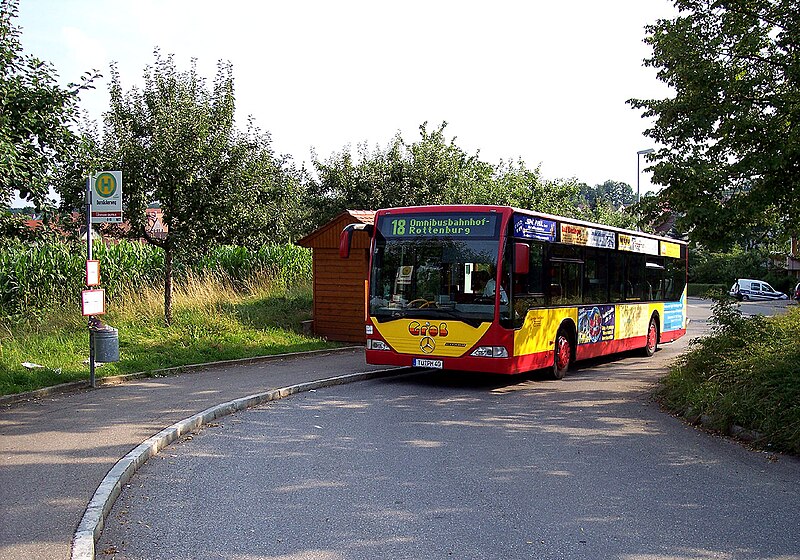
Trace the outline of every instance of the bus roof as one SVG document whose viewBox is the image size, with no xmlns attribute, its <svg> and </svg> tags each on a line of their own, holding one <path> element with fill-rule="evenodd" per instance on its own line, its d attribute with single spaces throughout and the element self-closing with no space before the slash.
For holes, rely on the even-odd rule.
<svg viewBox="0 0 800 560">
<path fill-rule="evenodd" d="M 376 221 L 379 216 L 396 212 L 400 213 L 429 212 L 455 212 L 459 211 L 480 212 L 493 211 L 509 216 L 514 213 L 518 213 L 559 222 L 568 223 L 574 225 L 595 228 L 624 234 L 661 240 L 684 245 L 689 245 L 685 240 L 657 235 L 646 232 L 621 228 L 600 223 L 592 222 L 525 209 L 510 206 L 469 204 L 460 205 L 436 205 L 397 207 L 381 209 L 376 212 Z"/>
</svg>

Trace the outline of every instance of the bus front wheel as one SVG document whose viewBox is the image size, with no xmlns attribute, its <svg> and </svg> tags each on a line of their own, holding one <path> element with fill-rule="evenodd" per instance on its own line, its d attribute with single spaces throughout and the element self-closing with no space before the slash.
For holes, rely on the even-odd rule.
<svg viewBox="0 0 800 560">
<path fill-rule="evenodd" d="M 554 360 L 552 370 L 552 377 L 555 379 L 562 379 L 569 368 L 572 358 L 572 340 L 566 328 L 560 328 L 555 339 L 554 352 Z"/>
</svg>

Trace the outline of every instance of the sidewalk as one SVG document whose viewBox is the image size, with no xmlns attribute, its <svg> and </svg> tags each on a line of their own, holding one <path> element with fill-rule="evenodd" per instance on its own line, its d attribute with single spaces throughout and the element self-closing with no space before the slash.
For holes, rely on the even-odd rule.
<svg viewBox="0 0 800 560">
<path fill-rule="evenodd" d="M 225 366 L 161 378 L 139 380 L 7 406 L 0 408 L 0 560 L 18 560 L 24 558 L 67 560 L 70 556 L 71 539 L 86 507 L 103 478 L 119 459 L 143 441 L 168 426 L 214 405 L 248 395 L 300 383 L 351 373 L 383 369 L 365 364 L 362 349 L 283 358 L 245 365 Z"/>
</svg>

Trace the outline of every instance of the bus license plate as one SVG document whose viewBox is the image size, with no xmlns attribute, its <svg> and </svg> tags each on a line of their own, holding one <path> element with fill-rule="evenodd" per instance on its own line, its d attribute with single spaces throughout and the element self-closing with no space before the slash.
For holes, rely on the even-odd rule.
<svg viewBox="0 0 800 560">
<path fill-rule="evenodd" d="M 443 369 L 443 360 L 423 359 L 417 358 L 413 360 L 413 366 L 416 367 L 430 368 Z"/>
</svg>

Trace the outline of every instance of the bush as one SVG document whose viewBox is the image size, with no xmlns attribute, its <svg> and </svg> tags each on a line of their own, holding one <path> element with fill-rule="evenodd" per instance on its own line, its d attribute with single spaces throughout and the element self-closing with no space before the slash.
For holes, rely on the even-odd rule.
<svg viewBox="0 0 800 560">
<path fill-rule="evenodd" d="M 692 247 L 689 254 L 689 273 L 690 291 L 693 285 L 697 285 L 696 290 L 703 290 L 699 286 L 715 285 L 720 284 L 727 290 L 736 279 L 747 278 L 766 281 L 776 290 L 788 293 L 793 289 L 799 279 L 787 274 L 785 270 L 772 268 L 772 254 L 765 248 L 745 250 L 740 247 L 734 247 L 731 251 L 723 253 L 705 251 Z M 689 296 L 703 296 L 702 291 L 689 292 Z"/>
<path fill-rule="evenodd" d="M 735 247 L 729 252 L 722 253 L 705 251 L 691 248 L 689 255 L 689 283 L 708 284 L 724 284 L 729 287 L 737 278 L 748 278 L 759 279 L 765 277 L 768 271 L 766 263 L 770 262 L 770 255 L 768 251 L 759 249 L 746 251 L 739 247 Z"/>
<path fill-rule="evenodd" d="M 761 316 L 743 317 L 738 303 L 725 296 L 715 299 L 711 321 L 712 329 L 711 335 L 691 341 L 689 351 L 677 360 L 669 375 L 663 381 L 660 397 L 668 408 L 681 414 L 706 415 L 712 419 L 714 427 L 724 431 L 735 425 L 763 434 L 762 444 L 770 444 L 780 450 L 800 454 L 800 339 L 796 336 L 800 329 L 800 308 L 790 308 L 785 315 L 767 318 Z"/>
<path fill-rule="evenodd" d="M 797 277 L 790 276 L 783 271 L 777 271 L 769 273 L 765 276 L 764 281 L 768 282 L 774 289 L 788 294 L 790 298 L 793 297 L 794 288 L 798 281 L 800 281 Z"/>
<path fill-rule="evenodd" d="M 709 297 L 709 293 L 714 293 L 727 292 L 728 288 L 722 284 L 693 284 L 689 283 L 687 287 L 687 296 L 692 297 L 699 297 L 704 298 Z"/>
</svg>

